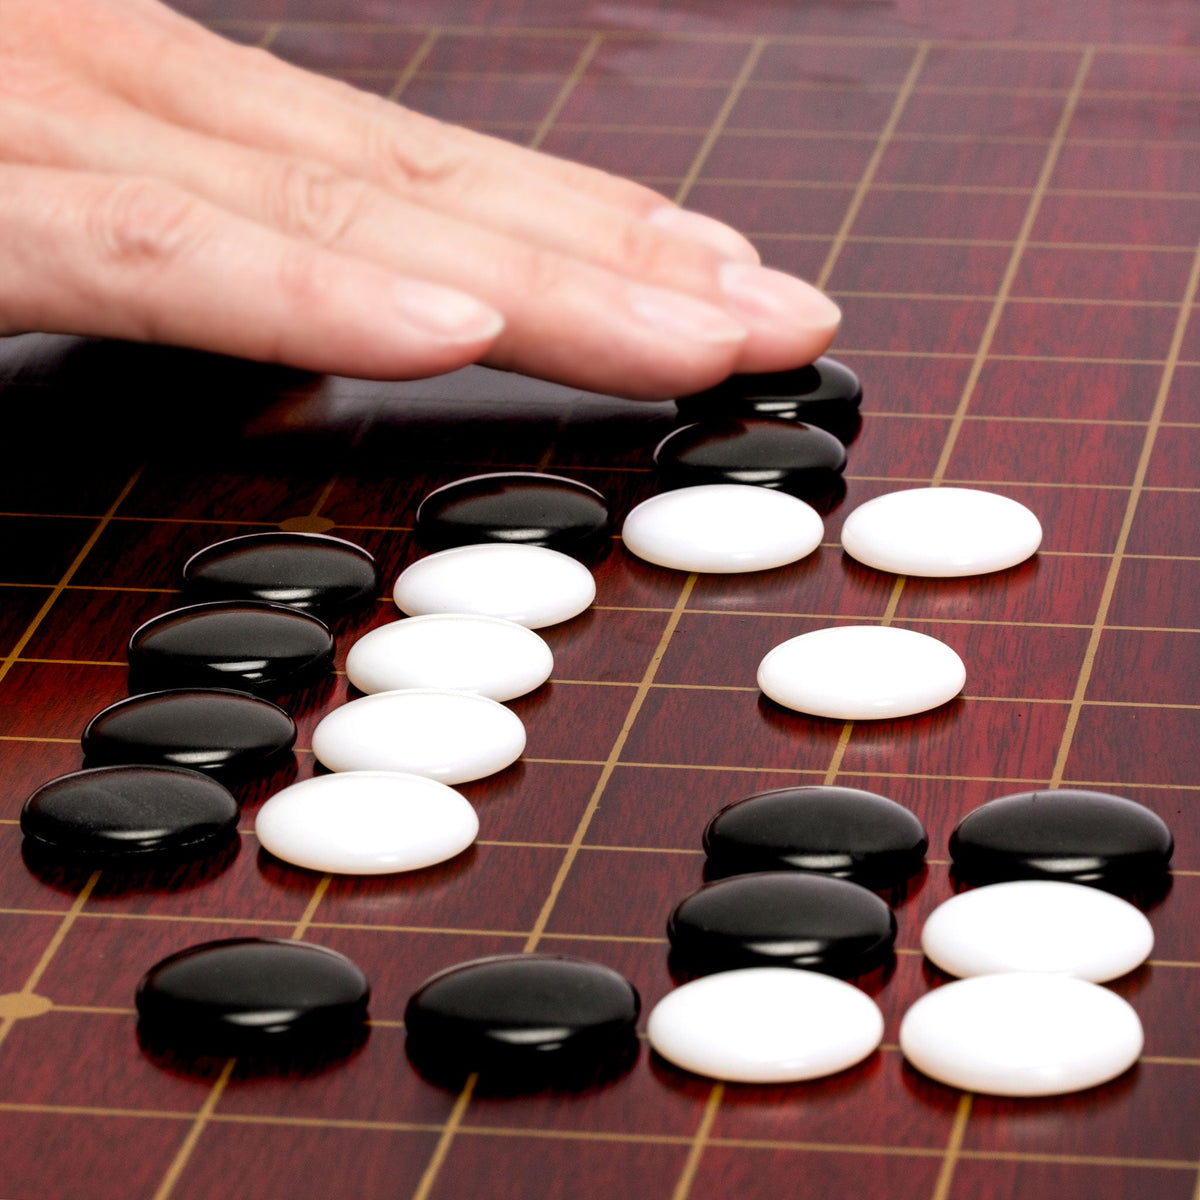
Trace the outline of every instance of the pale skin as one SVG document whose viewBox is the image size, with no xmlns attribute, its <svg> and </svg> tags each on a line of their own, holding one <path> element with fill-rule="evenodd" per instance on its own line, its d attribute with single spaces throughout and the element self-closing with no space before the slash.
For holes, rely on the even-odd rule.
<svg viewBox="0 0 1200 1200">
<path fill-rule="evenodd" d="M 377 378 L 418 378 L 478 362 L 604 392 L 646 398 L 685 394 L 736 372 L 779 371 L 811 361 L 830 345 L 841 317 L 835 305 L 808 283 L 762 266 L 752 245 L 730 227 L 683 209 L 640 185 L 436 121 L 218 37 L 153 0 L 3 0 L 0 4 L 0 335 L 39 329 L 174 344 L 331 373 Z"/>
</svg>

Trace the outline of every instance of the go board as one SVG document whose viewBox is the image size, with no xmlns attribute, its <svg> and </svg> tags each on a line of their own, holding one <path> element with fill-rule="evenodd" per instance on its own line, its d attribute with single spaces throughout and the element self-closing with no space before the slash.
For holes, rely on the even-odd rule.
<svg viewBox="0 0 1200 1200">
<path fill-rule="evenodd" d="M 179 566 L 220 537 L 283 527 L 332 531 L 369 548 L 390 580 L 419 553 L 409 531 L 420 498 L 451 479 L 492 469 L 550 470 L 601 489 L 619 515 L 654 492 L 651 450 L 677 423 L 671 402 L 634 404 L 478 370 L 402 386 L 319 379 L 174 352 L 26 336 L 0 343 L 6 454 L 0 489 L 1 774 L 0 1193 L 6 1200 L 424 1198 L 888 1196 L 889 1200 L 1194 1198 L 1200 1173 L 1200 1032 L 1197 679 L 1200 675 L 1200 324 L 1193 315 L 1200 261 L 1200 56 L 1189 50 L 1188 7 L 1141 0 L 1034 6 L 982 3 L 780 5 L 340 0 L 189 0 L 186 8 L 223 32 L 443 117 L 633 176 L 749 232 L 767 261 L 827 286 L 846 312 L 837 354 L 864 380 L 863 420 L 819 552 L 800 564 L 746 576 L 690 576 L 633 560 L 616 541 L 597 565 L 597 605 L 546 634 L 557 660 L 551 683 L 512 704 L 530 733 L 519 764 L 462 789 L 480 811 L 480 841 L 449 864 L 382 880 L 332 879 L 279 864 L 255 845 L 252 817 L 270 793 L 313 774 L 312 727 L 350 692 L 343 673 L 283 698 L 301 728 L 290 765 L 239 788 L 244 827 L 236 851 L 195 866 L 134 877 L 40 867 L 23 860 L 16 816 L 34 787 L 81 764 L 77 738 L 91 715 L 127 693 L 123 643 L 134 626 L 175 604 Z M 703 879 L 700 833 L 717 808 L 763 788 L 830 781 L 883 793 L 915 811 L 931 832 L 927 871 L 889 898 L 900 921 L 895 964 L 857 981 L 884 1010 L 884 1046 L 859 1066 L 820 1083 L 714 1086 L 649 1054 L 578 1090 L 519 1093 L 446 1087 L 420 1074 L 405 1054 L 405 1000 L 433 971 L 474 957 L 534 950 L 591 958 L 633 980 L 647 1010 L 669 990 L 666 914 Z M 992 797 L 1058 784 L 1117 792 L 1159 812 L 1177 836 L 1170 887 L 1142 898 L 1158 938 L 1151 962 L 1111 986 L 1140 1012 L 1148 1040 L 1139 1065 L 1110 1084 L 1062 1099 L 998 1100 L 944 1088 L 905 1066 L 895 1043 L 901 1014 L 943 977 L 918 952 L 922 919 L 952 892 L 945 842 L 958 817 Z M 345 953 L 373 980 L 369 1037 L 341 1059 L 289 1065 L 181 1057 L 138 1040 L 131 997 L 138 978 L 161 957 L 199 941 L 246 935 L 303 938 Z M 946 641 L 968 664 L 962 697 L 926 715 L 872 724 L 812 720 L 759 698 L 753 669 L 770 646 L 824 624 L 890 622 Z M 1036 559 L 992 577 L 902 582 L 843 557 L 837 535 L 849 508 L 892 489 L 932 483 L 986 487 L 1030 506 L 1047 531 Z M 336 626 L 339 671 L 353 637 L 396 616 L 385 602 Z"/>
</svg>

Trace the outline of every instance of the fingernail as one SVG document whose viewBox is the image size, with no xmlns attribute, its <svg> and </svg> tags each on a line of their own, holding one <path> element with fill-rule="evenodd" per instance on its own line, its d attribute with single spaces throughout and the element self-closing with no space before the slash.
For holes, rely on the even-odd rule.
<svg viewBox="0 0 1200 1200">
<path fill-rule="evenodd" d="M 820 291 L 804 281 L 776 270 L 734 262 L 721 264 L 719 272 L 721 286 L 733 306 L 752 320 L 770 320 L 796 327 L 828 329 L 836 327 L 841 321 L 841 309 Z"/>
<path fill-rule="evenodd" d="M 737 230 L 713 218 L 669 204 L 656 210 L 647 218 L 650 223 L 679 236 L 700 242 L 726 256 L 739 261 L 756 264 L 760 261 L 759 254 L 752 244 Z"/>
<path fill-rule="evenodd" d="M 395 305 L 405 321 L 426 335 L 447 342 L 472 342 L 494 338 L 504 328 L 504 318 L 498 311 L 463 292 L 438 285 L 415 281 L 405 281 L 394 288 Z"/>
<path fill-rule="evenodd" d="M 741 341 L 747 337 L 748 331 L 744 325 L 732 318 L 723 310 L 681 293 L 641 284 L 629 284 L 628 291 L 631 308 L 640 321 L 668 335 L 709 343 L 723 343 Z"/>
</svg>

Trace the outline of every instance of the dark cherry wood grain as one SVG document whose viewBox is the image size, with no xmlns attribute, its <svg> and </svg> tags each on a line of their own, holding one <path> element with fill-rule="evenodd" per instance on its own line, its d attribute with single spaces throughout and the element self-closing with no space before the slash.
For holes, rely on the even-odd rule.
<svg viewBox="0 0 1200 1200">
<path fill-rule="evenodd" d="M 0 1195 L 7 1200 L 216 1200 L 662 1198 L 862 1197 L 880 1200 L 1192 1200 L 1197 1189 L 1200 968 L 1200 320 L 1180 321 L 1200 234 L 1200 172 L 1193 143 L 1200 84 L 1193 11 L 1148 0 L 895 4 L 604 5 L 583 0 L 180 0 L 179 7 L 233 38 L 443 117 L 634 177 L 749 231 L 769 264 L 819 278 L 845 309 L 837 355 L 863 379 L 863 426 L 849 446 L 845 496 L 827 511 L 825 545 L 802 564 L 749 576 L 688 577 L 633 560 L 615 537 L 594 559 L 597 607 L 546 634 L 557 658 L 553 681 L 513 704 L 530 732 L 524 760 L 462 789 L 480 813 L 480 843 L 456 860 L 406 876 L 325 881 L 259 850 L 252 819 L 269 794 L 318 770 L 308 746 L 317 720 L 354 694 L 341 673 L 281 697 L 300 729 L 296 750 L 268 776 L 237 782 L 241 840 L 205 862 L 119 872 L 48 866 L 23 853 L 16 816 L 35 787 L 82 765 L 78 737 L 89 716 L 128 693 L 123 647 L 133 627 L 178 604 L 179 566 L 205 544 L 315 515 L 377 557 L 386 583 L 422 552 L 410 531 L 422 495 L 480 471 L 550 469 L 602 490 L 619 518 L 655 490 L 651 450 L 678 423 L 672 403 L 634 404 L 477 369 L 403 385 L 320 378 L 182 352 L 30 335 L 0 340 L 7 452 L 0 490 L 0 1097 Z M 885 1045 L 858 1067 L 816 1084 L 718 1088 L 641 1050 L 611 1078 L 572 1090 L 481 1087 L 468 1097 L 423 1073 L 405 1054 L 404 1004 L 427 977 L 464 960 L 530 949 L 587 958 L 624 973 L 649 1009 L 673 987 L 664 926 L 673 905 L 704 882 L 703 827 L 718 809 L 758 790 L 827 781 L 881 793 L 912 809 L 931 835 L 927 868 L 884 896 L 897 914 L 896 962 L 857 981 L 884 1010 Z M 1055 784 L 1121 793 L 1161 815 L 1177 838 L 1171 885 L 1139 898 L 1157 932 L 1152 962 L 1110 985 L 1141 1013 L 1147 1049 L 1133 1072 L 1079 1096 L 1025 1102 L 965 1096 L 906 1067 L 895 1042 L 906 1007 L 946 978 L 919 955 L 921 922 L 956 889 L 945 842 L 961 815 L 996 797 Z M 267 1062 L 180 1057 L 138 1036 L 133 989 L 149 966 L 191 943 L 297 934 L 350 956 L 372 979 L 370 1036 L 334 1057 Z M 915 719 L 844 726 L 786 711 L 758 696 L 753 672 L 771 645 L 814 627 L 886 620 L 945 639 L 967 662 L 964 696 Z M 994 577 L 904 582 L 859 566 L 838 545 L 844 514 L 877 494 L 934 481 L 991 488 L 1033 507 L 1047 535 L 1037 558 Z M 397 617 L 388 596 L 334 622 L 337 672 L 354 637 Z"/>
</svg>

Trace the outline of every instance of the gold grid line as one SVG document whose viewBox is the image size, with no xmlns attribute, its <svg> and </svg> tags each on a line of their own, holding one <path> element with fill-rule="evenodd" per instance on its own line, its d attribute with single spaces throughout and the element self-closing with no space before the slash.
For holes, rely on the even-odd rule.
<svg viewBox="0 0 1200 1200">
<path fill-rule="evenodd" d="M 211 1087 L 201 1107 L 195 1114 L 190 1127 L 153 1195 L 153 1200 L 168 1200 L 187 1166 L 204 1130 L 214 1117 L 216 1109 L 237 1065 L 237 1057 L 230 1057 L 225 1062 L 221 1072 Z M 313 917 L 332 880 L 328 874 L 318 880 L 313 893 L 299 919 L 293 923 L 290 938 L 299 941 L 312 923 Z M 98 917 L 116 914 L 96 913 Z M 175 917 L 163 917 L 167 920 L 179 920 Z"/>
<path fill-rule="evenodd" d="M 904 79 L 896 95 L 891 109 L 871 155 L 864 169 L 815 281 L 815 286 L 824 291 L 868 193 L 875 182 L 876 173 L 908 102 L 913 93 L 929 52 L 929 42 L 922 42 L 917 47 Z"/>
<path fill-rule="evenodd" d="M 104 514 L 100 518 L 91 534 L 77 553 L 9 653 L 0 664 L 0 682 L 8 674 L 14 662 L 18 659 L 61 595 L 114 518 L 117 510 L 136 485 L 141 473 L 140 467 L 128 480 Z"/>
<path fill-rule="evenodd" d="M 415 933 L 426 935 L 465 936 L 528 940 L 530 931 L 517 929 L 449 927 L 344 921 L 312 921 L 308 929 L 365 932 L 382 934 Z M 106 913 L 82 913 L 82 919 L 177 924 L 183 927 L 219 924 L 241 926 L 266 932 L 281 927 L 287 928 L 289 923 L 265 918 L 239 918 L 219 916 L 197 916 L 188 914 Z M 663 936 L 568 931 L 542 933 L 540 941 L 591 942 L 619 945 L 643 945 L 666 946 L 669 940 Z M 700 857 L 702 852 L 684 848 L 584 845 L 580 852 Z M 1149 965 L 1165 970 L 1199 970 L 1200 961 L 1151 958 Z M 66 1011 L 123 1013 L 129 1011 L 121 1008 L 53 1004 L 55 1010 Z M 24 916 L 61 916 L 57 911 L 0 907 L 0 914 Z M 1200 877 L 1200 871 L 1172 869 L 1170 875 L 1179 878 Z M 899 955 L 920 955 L 918 948 L 899 946 L 895 952 Z M 948 866 L 948 860 L 927 859 L 928 866 Z"/>
<path fill-rule="evenodd" d="M 594 30 L 578 26 L 526 26 L 506 28 L 467 22 L 442 26 L 447 35 L 523 39 L 577 39 L 599 31 L 615 40 L 660 42 L 665 40 L 719 44 L 746 44 L 754 35 L 742 32 L 672 30 L 668 32 L 649 30 Z M 931 43 L 935 48 L 1034 52 L 1080 52 L 1086 44 L 1081 42 L 1004 38 L 977 39 L 948 37 L 935 39 Z M 772 33 L 771 42 L 781 45 L 872 47 L 911 47 L 917 39 L 913 36 L 881 36 L 822 33 Z M 427 26 L 402 22 L 321 20 L 309 18 L 280 21 L 281 28 L 294 32 L 319 31 L 378 33 L 422 32 Z M 1196 48 L 1172 43 L 1150 43 L 1089 42 L 1097 52 L 1187 58 L 1196 57 Z M 259 28 L 263 19 L 228 17 L 204 22 L 210 29 Z"/>
<path fill-rule="evenodd" d="M 653 683 L 655 676 L 684 611 L 696 579 L 696 575 L 689 575 L 681 588 L 679 597 L 629 706 L 624 722 L 604 763 L 586 808 L 578 823 L 553 883 L 524 948 L 525 952 L 533 952 L 544 935 L 549 920 L 573 863 L 583 845 L 586 834 L 633 727 Z"/>
<path fill-rule="evenodd" d="M 775 764 L 708 764 L 704 763 L 636 761 L 626 759 L 617 764 L 621 768 L 689 771 L 713 773 L 784 773 L 822 777 L 822 769 Z M 846 777 L 984 783 L 1004 786 L 1034 784 L 1045 786 L 1044 777 L 906 772 L 862 769 L 843 773 Z M 1153 779 L 1096 779 L 1069 777 L 1071 785 L 1092 787 L 1135 788 L 1188 791 L 1200 789 L 1198 784 L 1179 784 Z M 522 759 L 527 764 L 604 767 L 604 760 L 529 756 Z M 18 741 L 72 744 L 76 740 L 4 736 L 0 741 Z M 1134 705 L 1123 702 L 1087 701 L 1088 705 L 1102 706 L 1159 708 L 1168 706 L 1149 703 Z M 291 927 L 291 922 L 276 920 L 275 924 Z M 295 753 L 310 754 L 311 750 L 300 748 Z M 118 918 L 124 914 L 107 913 L 103 915 Z M 47 910 L 50 914 L 59 915 L 62 910 Z M 1070 704 L 1069 699 L 1051 703 Z"/>
<path fill-rule="evenodd" d="M 895 82 L 815 80 L 758 80 L 749 81 L 750 90 L 801 93 L 862 95 L 891 94 L 895 89 Z M 1069 87 L 942 84 L 922 84 L 914 90 L 920 95 L 998 97 L 1016 99 L 1058 99 L 1068 95 Z M 423 79 L 450 82 L 487 82 L 554 83 L 562 80 L 563 70 L 525 71 L 497 69 L 435 69 L 421 72 Z M 702 90 L 725 90 L 733 84 L 734 76 L 723 77 L 674 75 L 658 77 L 650 75 L 622 74 L 618 83 L 635 87 L 669 87 Z M 1177 102 L 1193 102 L 1200 97 L 1200 90 L 1165 90 L 1094 88 L 1084 88 L 1083 98 L 1090 100 Z M 391 67 L 344 67 L 345 72 L 365 77 L 391 74 Z M 927 40 L 909 42 L 909 48 L 937 43 Z M 747 34 L 746 41 L 756 35 Z"/>
<path fill-rule="evenodd" d="M 441 1130 L 438 1142 L 413 1195 L 413 1200 L 426 1200 L 449 1151 L 450 1146 L 462 1123 L 463 1118 L 471 1100 L 477 1080 L 477 1075 L 472 1074 L 467 1080 L 447 1120 Z"/>
<path fill-rule="evenodd" d="M 1029 201 L 1019 234 L 1012 247 L 1007 266 L 978 346 L 955 413 L 951 418 L 941 453 L 930 482 L 936 487 L 942 482 L 973 392 L 989 352 L 991 343 L 1041 202 L 1041 196 L 1056 166 L 1058 154 L 1074 111 L 1074 99 L 1082 89 L 1091 61 L 1091 51 L 1085 51 L 1077 68 L 1074 83 L 1058 122 L 1055 137 L 1046 156 Z M 826 787 L 836 781 L 853 735 L 854 723 L 848 722 L 843 726 L 823 780 Z M 880 624 L 890 625 L 896 614 L 905 586 L 905 578 L 901 575 L 893 584 Z M 915 84 L 915 75 L 908 78 Z"/>
<path fill-rule="evenodd" d="M 1072 696 L 1018 695 L 997 695 L 985 693 L 961 692 L 957 698 L 965 702 L 1028 705 L 1067 705 L 1073 702 Z M 1082 707 L 1148 708 L 1158 710 L 1200 710 L 1200 703 L 1114 699 L 1085 699 L 1079 702 Z M 729 693 L 757 693 L 760 689 L 750 684 L 704 684 L 689 682 L 652 682 L 646 690 Z M 972 622 L 961 620 L 943 622 L 936 618 L 906 617 L 895 622 L 902 625 L 937 625 L 944 624 L 1006 626 L 1012 628 L 1093 629 L 1088 625 L 1043 623 L 1037 626 L 1002 621 Z M 626 689 L 638 689 L 637 681 L 623 681 L 555 678 L 547 681 L 557 686 Z M 21 659 L 24 664 L 39 665 L 101 666 L 115 669 L 124 667 L 125 663 L 48 659 Z M 63 738 L 38 738 L 19 735 L 0 735 L 0 741 L 71 744 L 77 739 Z M 1113 630 L 1191 634 L 1200 632 L 1192 629 L 1116 626 L 1105 626 Z M 894 622 L 886 613 L 881 617 L 853 617 L 854 623 L 887 625 Z M 800 613 L 796 620 L 815 620 L 819 618 Z M 296 747 L 296 753 L 311 753 L 310 747 Z M 838 616 L 830 619 L 839 621 L 852 619 Z M 527 758 L 523 761 L 545 761 Z M 534 846 L 540 843 L 520 843 Z"/>
<path fill-rule="evenodd" d="M 705 132 L 704 140 L 694 155 L 689 167 L 674 196 L 675 204 L 684 204 L 718 139 L 724 131 L 727 121 L 758 63 L 767 42 L 767 38 L 759 37 L 753 40 L 737 75 L 729 87 L 728 92 L 715 118 Z"/>
<path fill-rule="evenodd" d="M 725 1090 L 724 1084 L 718 1082 L 712 1088 L 702 1113 L 701 1121 L 691 1142 L 688 1155 L 672 1196 L 672 1200 L 687 1200 L 700 1165 L 700 1161 L 710 1136 Z"/>
<path fill-rule="evenodd" d="M 324 874 L 318 881 L 303 913 L 296 923 L 290 935 L 290 939 L 299 941 L 303 938 L 308 929 L 313 923 L 315 915 L 332 881 L 332 875 Z"/>
<path fill-rule="evenodd" d="M 533 927 L 523 947 L 523 952 L 532 954 L 541 939 L 613 770 L 642 705 L 696 580 L 695 575 L 689 575 L 685 581 L 655 653 L 631 702 L 626 718 L 600 774 L 588 804 L 578 824 Z M 676 203 L 682 205 L 736 103 L 766 44 L 761 37 L 753 42 L 737 78 L 728 93 L 674 198 Z M 456 1128 L 468 1106 L 476 1077 L 470 1076 L 442 1133 L 438 1145 L 412 1200 L 426 1200 L 455 1135 Z M 581 57 L 580 76 L 598 49 L 600 43 L 592 42 Z M 569 95 L 575 84 L 571 82 L 564 94 Z"/>
<path fill-rule="evenodd" d="M 428 28 L 422 41 L 408 62 L 398 75 L 392 87 L 388 92 L 387 99 L 397 101 L 420 70 L 435 46 L 441 35 L 441 27 L 435 26 Z"/>
<path fill-rule="evenodd" d="M 569 75 L 563 83 L 546 114 L 528 143 L 529 148 L 535 150 L 539 148 L 552 129 L 563 109 L 580 82 L 603 43 L 603 35 L 595 34 L 588 41 L 581 52 Z"/>
<path fill-rule="evenodd" d="M 672 1146 L 688 1146 L 692 1139 L 684 1135 L 635 1133 L 573 1129 L 561 1130 L 463 1124 L 458 1127 L 458 1135 L 499 1138 Z M 861 1154 L 892 1158 L 938 1158 L 945 1152 L 933 1147 L 752 1138 L 714 1137 L 707 1144 L 723 1148 L 833 1154 Z M 1014 1151 L 961 1149 L 958 1158 L 975 1161 L 1047 1163 L 1140 1169 L 1195 1171 L 1198 1165 L 1195 1160 L 1066 1154 Z M 439 1132 L 443 1127 L 432 1123 L 233 1113 L 213 1113 L 210 1119 L 214 1124 L 274 1126 L 284 1128 L 327 1128 L 388 1132 Z M 0 1102 L 0 1111 L 183 1121 L 195 1116 L 185 1111 L 8 1102 Z"/>
<path fill-rule="evenodd" d="M 100 879 L 100 872 L 96 871 L 91 874 L 62 919 L 61 923 L 28 977 L 22 990 L 29 995 L 33 993 L 57 951 L 61 946 L 71 928 L 81 915 L 84 907 Z"/>
<path fill-rule="evenodd" d="M 1088 46 L 1081 56 L 1072 88 L 1066 99 L 1053 137 L 1048 148 L 984 329 L 978 348 L 962 390 L 960 402 L 953 417 L 942 452 L 933 473 L 932 481 L 935 486 L 942 483 L 957 443 L 964 416 L 987 359 L 1002 315 L 1008 300 L 1025 250 L 1041 207 L 1043 197 L 1059 158 L 1083 86 L 1094 57 L 1094 51 Z"/>
<path fill-rule="evenodd" d="M 931 1200 L 948 1200 L 950 1189 L 959 1159 L 962 1153 L 962 1145 L 970 1115 L 972 1104 L 972 1097 L 970 1093 L 964 1093 L 959 1100 L 954 1121 L 944 1154 L 942 1163 Z"/>
<path fill-rule="evenodd" d="M 26 996 L 35 996 L 37 986 L 70 930 L 82 913 L 85 905 L 100 878 L 100 871 L 91 874 L 65 913 L 57 912 L 43 914 L 58 916 L 62 919 L 26 980 L 20 994 Z M 17 1018 L 7 1016 L 0 1019 L 0 1046 L 4 1042 Z"/>
<path fill-rule="evenodd" d="M 152 1200 L 167 1200 L 173 1190 L 195 1147 L 204 1129 L 210 1120 L 236 1066 L 236 1059 L 230 1058 L 225 1063 L 220 1074 L 210 1090 L 200 1110 L 195 1116 L 187 1133 L 154 1195 Z"/>
<path fill-rule="evenodd" d="M 1099 648 L 1137 508 L 1144 486 L 1161 419 L 1166 406 L 1178 358 L 1200 284 L 1200 247 L 1198 245 L 1174 328 L 1170 347 L 1131 487 L 1116 545 L 1113 551 L 1061 741 L 1049 783 L 1052 788 L 1061 785 Z"/>
<path fill-rule="evenodd" d="M 0 682 L 4 679 L 110 523 L 117 510 L 134 488 L 141 474 L 139 467 L 128 479 L 42 604 L 0 666 Z M 71 928 L 82 913 L 85 905 L 100 877 L 99 872 L 93 872 L 63 916 L 58 927 L 23 986 L 23 994 L 33 994 L 34 990 Z M 13 1018 L 4 1018 L 0 1023 L 0 1044 L 6 1039 L 13 1023 Z"/>
<path fill-rule="evenodd" d="M 545 928 L 570 871 L 621 751 L 647 693 L 648 688 L 695 581 L 695 576 L 689 576 L 682 589 L 673 617 L 669 619 L 656 652 L 647 668 L 644 683 L 632 700 L 626 719 L 594 788 L 587 807 L 579 822 L 532 929 L 525 939 L 522 949 L 523 953 L 532 953 L 545 935 Z M 443 1131 L 431 1160 L 412 1200 L 426 1200 L 468 1105 L 477 1077 L 473 1074 L 468 1080 Z"/>
<path fill-rule="evenodd" d="M 790 139 L 810 141 L 875 141 L 879 130 L 864 128 L 855 130 L 750 126 L 728 126 L 724 132 L 734 138 L 757 139 Z M 935 144 L 1046 146 L 1052 141 L 1052 135 L 1007 135 L 972 133 L 941 133 L 925 131 L 897 131 L 892 140 L 909 144 Z M 557 128 L 564 132 L 644 134 L 696 136 L 705 133 L 705 126 L 648 122 L 621 123 L 597 121 L 560 122 Z M 1160 138 L 1106 138 L 1075 135 L 1070 138 L 1072 145 L 1100 149 L 1167 149 L 1194 150 L 1200 146 L 1200 139 Z M 496 119 L 472 122 L 473 127 L 517 131 L 528 129 L 533 122 Z M 834 188 L 845 186 L 841 181 L 833 181 L 827 186 Z"/>
<path fill-rule="evenodd" d="M 1154 300 L 1024 295 L 1013 295 L 1008 298 L 1008 303 L 1067 307 L 1142 309 L 1177 309 L 1179 300 Z M 969 295 L 931 292 L 916 293 L 844 290 L 836 287 L 832 289 L 834 295 L 846 298 L 944 302 L 990 303 L 994 298 L 984 294 Z M 1081 423 L 1089 423 L 1084 419 L 1079 419 Z"/>
</svg>

